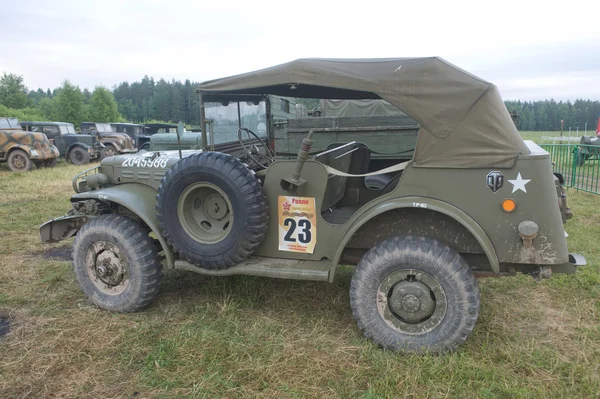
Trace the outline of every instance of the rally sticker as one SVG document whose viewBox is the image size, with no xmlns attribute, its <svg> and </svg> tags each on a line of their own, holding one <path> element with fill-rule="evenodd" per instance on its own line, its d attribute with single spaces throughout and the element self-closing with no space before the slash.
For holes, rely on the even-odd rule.
<svg viewBox="0 0 600 399">
<path fill-rule="evenodd" d="M 311 197 L 301 197 L 279 196 L 278 201 L 279 242 L 279 250 L 313 254 L 316 242 L 316 214 L 315 199 Z"/>
</svg>

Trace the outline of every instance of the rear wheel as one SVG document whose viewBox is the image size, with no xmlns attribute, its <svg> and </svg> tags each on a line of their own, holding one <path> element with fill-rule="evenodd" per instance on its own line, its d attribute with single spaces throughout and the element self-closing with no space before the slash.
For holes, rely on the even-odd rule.
<svg viewBox="0 0 600 399">
<path fill-rule="evenodd" d="M 15 149 L 9 154 L 7 162 L 10 169 L 15 172 L 24 172 L 28 171 L 32 169 L 33 164 L 27 153 L 24 151 L 19 149 Z"/>
<path fill-rule="evenodd" d="M 68 157 L 71 163 L 75 165 L 80 165 L 89 163 L 91 158 L 89 152 L 81 147 L 75 147 L 70 150 Z"/>
<path fill-rule="evenodd" d="M 479 311 L 479 293 L 475 279 L 463 258 L 455 251 L 438 241 L 424 237 L 406 236 L 389 238 L 379 243 L 365 254 L 357 266 L 350 287 L 350 302 L 354 317 L 365 336 L 386 349 L 404 352 L 442 352 L 455 349 L 466 340 L 476 324 Z"/>
<path fill-rule="evenodd" d="M 110 214 L 97 217 L 84 225 L 75 238 L 73 249 L 73 266 L 78 283 L 88 299 L 100 308 L 117 312 L 133 312 L 148 306 L 157 296 L 162 275 L 162 266 L 154 240 L 149 237 L 149 231 L 143 226 L 129 218 L 121 215 Z"/>
</svg>

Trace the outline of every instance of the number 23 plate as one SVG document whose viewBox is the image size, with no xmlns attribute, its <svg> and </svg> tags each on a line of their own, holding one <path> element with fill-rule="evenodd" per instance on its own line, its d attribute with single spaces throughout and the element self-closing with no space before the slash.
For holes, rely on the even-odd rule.
<svg viewBox="0 0 600 399">
<path fill-rule="evenodd" d="M 315 200 L 311 197 L 301 197 L 279 196 L 278 201 L 279 244 L 279 250 L 312 254 L 316 243 L 316 213 Z"/>
</svg>

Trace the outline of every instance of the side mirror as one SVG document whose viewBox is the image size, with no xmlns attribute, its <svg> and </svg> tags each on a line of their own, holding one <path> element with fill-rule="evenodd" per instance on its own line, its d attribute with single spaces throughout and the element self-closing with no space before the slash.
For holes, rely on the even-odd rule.
<svg viewBox="0 0 600 399">
<path fill-rule="evenodd" d="M 180 121 L 177 126 L 177 134 L 180 139 L 185 130 L 184 126 L 182 122 L 183 121 Z"/>
</svg>

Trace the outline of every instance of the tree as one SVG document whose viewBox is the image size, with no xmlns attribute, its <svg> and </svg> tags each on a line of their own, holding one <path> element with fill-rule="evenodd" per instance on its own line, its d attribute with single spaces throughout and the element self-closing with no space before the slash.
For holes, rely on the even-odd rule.
<svg viewBox="0 0 600 399">
<path fill-rule="evenodd" d="M 101 86 L 97 86 L 92 93 L 89 106 L 89 118 L 95 122 L 114 122 L 121 121 L 123 118 L 119 112 L 117 104 L 111 91 L 106 88 Z"/>
<path fill-rule="evenodd" d="M 4 72 L 0 80 L 0 104 L 4 105 L 9 108 L 19 109 L 27 107 L 28 103 L 28 96 L 27 98 L 28 91 L 23 82 L 23 76 Z"/>
<path fill-rule="evenodd" d="M 73 123 L 75 126 L 79 126 L 83 120 L 84 116 L 84 97 L 79 87 L 72 84 L 67 80 L 65 80 L 60 88 L 56 90 L 55 98 L 53 99 L 54 119 L 65 122 Z"/>
</svg>

